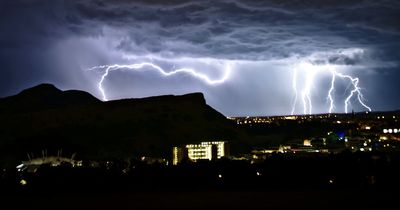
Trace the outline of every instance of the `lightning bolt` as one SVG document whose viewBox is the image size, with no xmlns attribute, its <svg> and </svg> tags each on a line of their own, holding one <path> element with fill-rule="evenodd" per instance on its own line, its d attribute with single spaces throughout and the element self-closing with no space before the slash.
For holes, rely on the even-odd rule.
<svg viewBox="0 0 400 210">
<path fill-rule="evenodd" d="M 334 99 L 332 95 L 335 89 L 335 82 L 336 76 L 336 72 L 333 68 L 329 68 L 331 73 L 331 83 L 330 88 L 328 94 L 328 99 L 330 104 L 328 113 L 332 113 L 332 111 L 333 111 L 335 107 L 334 106 Z"/>
<path fill-rule="evenodd" d="M 294 91 L 295 94 L 294 99 L 292 106 L 291 114 L 293 115 L 296 109 L 297 102 L 299 93 L 300 93 L 301 99 L 303 106 L 303 113 L 306 114 L 311 114 L 313 106 L 312 105 L 312 99 L 311 94 L 314 82 L 314 78 L 316 73 L 316 69 L 310 64 L 305 62 L 301 62 L 298 66 L 294 68 L 292 80 L 292 87 Z M 298 72 L 300 68 L 301 70 L 305 71 L 305 73 L 301 75 L 307 77 L 304 79 L 305 87 L 300 90 L 299 89 L 297 82 L 298 78 Z"/>
<path fill-rule="evenodd" d="M 329 102 L 329 107 L 328 112 L 331 113 L 335 110 L 335 101 L 333 95 L 335 91 L 335 83 L 337 78 L 345 79 L 349 81 L 352 88 L 350 92 L 345 99 L 344 104 L 345 113 L 348 113 L 348 108 L 351 104 L 351 99 L 355 97 L 360 104 L 369 111 L 372 109 L 364 102 L 364 98 L 359 85 L 359 78 L 338 72 L 333 66 L 329 65 L 320 65 L 316 66 L 310 62 L 302 62 L 293 70 L 293 74 L 292 85 L 294 91 L 295 99 L 292 108 L 291 114 L 293 115 L 295 111 L 297 103 L 298 93 L 301 92 L 301 96 L 303 107 L 303 114 L 312 114 L 312 101 L 311 94 L 316 74 L 328 70 L 331 74 L 330 87 L 326 98 Z M 304 75 L 305 79 L 304 82 L 305 84 L 303 88 L 299 89 L 297 82 L 298 78 L 298 68 L 303 69 Z"/>
<path fill-rule="evenodd" d="M 295 110 L 297 102 L 298 97 L 297 86 L 297 68 L 294 68 L 292 80 L 292 87 L 295 94 L 294 99 L 293 105 L 292 106 L 291 115 L 294 115 Z"/>
<path fill-rule="evenodd" d="M 312 68 L 310 68 L 307 75 L 306 80 L 306 86 L 302 93 L 302 98 L 304 106 L 304 113 L 307 113 L 307 108 L 308 110 L 308 114 L 311 114 L 312 112 L 312 108 L 311 91 L 313 86 L 315 74 L 315 70 Z"/>
<path fill-rule="evenodd" d="M 345 113 L 348 113 L 348 106 L 350 103 L 351 98 L 352 98 L 356 93 L 358 102 L 369 111 L 371 111 L 371 108 L 367 105 L 364 102 L 364 98 L 361 92 L 361 90 L 359 86 L 358 87 L 359 79 L 360 78 L 355 77 L 355 78 L 348 75 L 345 75 L 341 73 L 335 72 L 336 73 L 335 75 L 340 77 L 343 78 L 349 79 L 353 87 L 353 88 L 348 96 L 345 100 Z"/>
<path fill-rule="evenodd" d="M 150 67 L 153 69 L 158 71 L 161 75 L 166 76 L 171 76 L 182 73 L 190 74 L 194 77 L 199 79 L 210 85 L 214 85 L 219 84 L 225 82 L 229 78 L 231 70 L 231 63 L 225 60 L 224 65 L 224 72 L 223 76 L 219 79 L 214 80 L 210 78 L 206 75 L 191 68 L 182 68 L 171 71 L 167 71 L 160 66 L 153 63 L 147 62 L 133 64 L 125 65 L 113 64 L 115 65 L 107 65 L 97 66 L 87 69 L 88 71 L 100 69 L 105 69 L 104 73 L 102 74 L 101 78 L 98 83 L 98 89 L 101 94 L 104 101 L 108 100 L 105 89 L 104 90 L 103 84 L 107 77 L 111 71 L 124 70 L 129 69 L 127 70 L 137 71 L 145 67 Z"/>
</svg>

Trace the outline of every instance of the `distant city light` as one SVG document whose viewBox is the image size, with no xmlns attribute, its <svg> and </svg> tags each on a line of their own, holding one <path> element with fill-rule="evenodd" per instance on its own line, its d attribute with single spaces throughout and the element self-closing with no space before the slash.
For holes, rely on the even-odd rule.
<svg viewBox="0 0 400 210">
<path fill-rule="evenodd" d="M 21 185 L 23 186 L 27 185 L 27 181 L 23 179 L 21 179 L 20 182 Z"/>
<path fill-rule="evenodd" d="M 296 120 L 297 119 L 296 116 L 287 116 L 285 117 L 284 118 L 284 119 L 289 120 Z"/>
<path fill-rule="evenodd" d="M 312 140 L 305 139 L 303 143 L 303 146 L 312 146 L 311 141 Z"/>
</svg>

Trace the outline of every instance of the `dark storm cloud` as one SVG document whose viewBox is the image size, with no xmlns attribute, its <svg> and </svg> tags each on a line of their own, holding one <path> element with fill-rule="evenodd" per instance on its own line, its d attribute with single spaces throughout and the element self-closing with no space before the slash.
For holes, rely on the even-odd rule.
<svg viewBox="0 0 400 210">
<path fill-rule="evenodd" d="M 258 60 L 287 57 L 297 54 L 304 55 L 310 54 L 316 51 L 344 48 L 350 46 L 363 47 L 373 50 L 378 50 L 383 47 L 394 49 L 398 47 L 399 25 L 400 16 L 398 11 L 400 7 L 398 3 L 393 1 L 383 1 L 378 3 L 372 1 L 252 1 L 226 0 L 225 1 L 162 1 L 83 1 L 74 5 L 74 11 L 64 20 L 79 19 L 80 23 L 68 22 L 70 29 L 88 28 L 97 29 L 107 26 L 124 31 L 127 35 L 120 42 L 118 49 L 132 54 L 145 52 L 172 56 L 211 57 Z M 389 54 L 381 56 L 398 58 L 398 53 L 394 53 L 388 49 Z M 96 27 L 86 27 L 91 25 Z"/>
<path fill-rule="evenodd" d="M 2 28 L 5 28 L 0 40 L 1 46 L 10 46 L 33 44 L 50 44 L 64 37 L 72 36 L 103 36 L 104 26 L 123 31 L 126 35 L 120 42 L 117 49 L 132 53 L 138 52 L 163 53 L 168 55 L 211 56 L 234 59 L 268 59 L 272 57 L 285 57 L 295 54 L 305 55 L 323 49 L 330 49 L 345 48 L 349 45 L 372 48 L 381 46 L 388 42 L 396 43 L 399 35 L 400 25 L 399 3 L 392 1 L 333 1 L 312 1 L 308 0 L 290 1 L 242 1 L 238 0 L 198 1 L 177 0 L 173 1 L 131 1 L 127 0 L 109 1 L 91 0 L 65 1 L 57 0 L 53 1 L 35 0 L 27 1 L 19 0 L 2 3 L 3 11 L 1 21 Z"/>
<path fill-rule="evenodd" d="M 18 0 L 9 1 L 0 0 L 0 60 L 2 76 L 0 80 L 0 96 L 8 95 L 38 82 L 52 82 L 65 87 L 78 88 L 93 91 L 93 87 L 88 87 L 81 70 L 82 66 L 114 63 L 120 61 L 113 53 L 137 56 L 155 55 L 166 58 L 190 57 L 195 58 L 236 59 L 250 61 L 260 61 L 301 57 L 309 58 L 315 63 L 328 63 L 349 66 L 361 64 L 371 68 L 379 64 L 380 68 L 374 69 L 378 72 L 385 68 L 397 68 L 400 57 L 400 2 L 395 0 L 292 0 L 206 0 L 202 1 L 176 0 Z M 218 102 L 224 110 L 234 110 L 223 102 Z M 346 49 L 362 49 L 362 51 L 348 54 Z M 249 78 L 243 73 L 243 80 Z"/>
</svg>

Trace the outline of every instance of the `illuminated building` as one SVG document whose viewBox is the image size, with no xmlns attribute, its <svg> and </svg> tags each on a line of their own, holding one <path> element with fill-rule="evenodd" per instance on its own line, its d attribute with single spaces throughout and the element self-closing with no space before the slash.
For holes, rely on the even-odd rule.
<svg viewBox="0 0 400 210">
<path fill-rule="evenodd" d="M 188 157 L 188 152 L 187 148 L 183 147 L 173 147 L 173 165 L 176 165 L 184 159 Z"/>
<path fill-rule="evenodd" d="M 281 153 L 286 153 L 291 150 L 291 146 L 288 146 L 280 145 L 278 151 Z"/>
<path fill-rule="evenodd" d="M 25 170 L 29 172 L 36 172 L 36 171 L 40 166 L 45 165 L 49 165 L 52 167 L 57 167 L 62 165 L 63 164 L 68 164 L 72 167 L 81 167 L 82 165 L 82 161 L 80 160 L 75 160 L 72 158 L 63 157 L 57 156 L 43 156 L 43 157 L 31 159 L 28 161 L 22 161 L 22 164 L 18 165 L 16 168 L 18 172 L 25 171 Z"/>
<path fill-rule="evenodd" d="M 305 139 L 303 143 L 303 146 L 312 146 L 311 141 L 312 140 Z"/>
<path fill-rule="evenodd" d="M 205 160 L 210 160 L 219 159 L 222 157 L 229 155 L 227 144 L 227 142 L 223 141 L 213 141 L 211 142 L 202 142 L 199 144 L 191 144 L 185 145 L 181 147 L 173 147 L 173 164 L 176 165 L 184 159 L 186 158 L 195 161 L 200 159 Z"/>
</svg>

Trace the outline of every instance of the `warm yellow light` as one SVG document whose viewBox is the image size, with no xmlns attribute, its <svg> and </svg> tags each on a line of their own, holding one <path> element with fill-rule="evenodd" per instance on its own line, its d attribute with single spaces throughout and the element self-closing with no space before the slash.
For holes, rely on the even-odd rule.
<svg viewBox="0 0 400 210">
<path fill-rule="evenodd" d="M 203 159 L 205 159 L 212 160 L 213 154 L 213 146 L 217 146 L 216 156 L 218 159 L 225 156 L 225 143 L 227 142 L 221 141 L 214 141 L 210 142 L 202 142 L 199 144 L 190 144 L 185 146 L 188 150 L 188 158 L 192 160 Z"/>
<path fill-rule="evenodd" d="M 23 179 L 21 179 L 20 182 L 21 185 L 23 186 L 27 184 L 27 181 Z"/>
<path fill-rule="evenodd" d="M 306 146 L 312 146 L 311 141 L 311 140 L 306 139 L 303 141 L 303 145 Z"/>
<path fill-rule="evenodd" d="M 178 159 L 178 147 L 173 147 L 173 165 L 177 165 L 179 160 Z"/>
<path fill-rule="evenodd" d="M 296 116 L 288 116 L 284 117 L 284 119 L 289 120 L 296 120 Z"/>
</svg>

